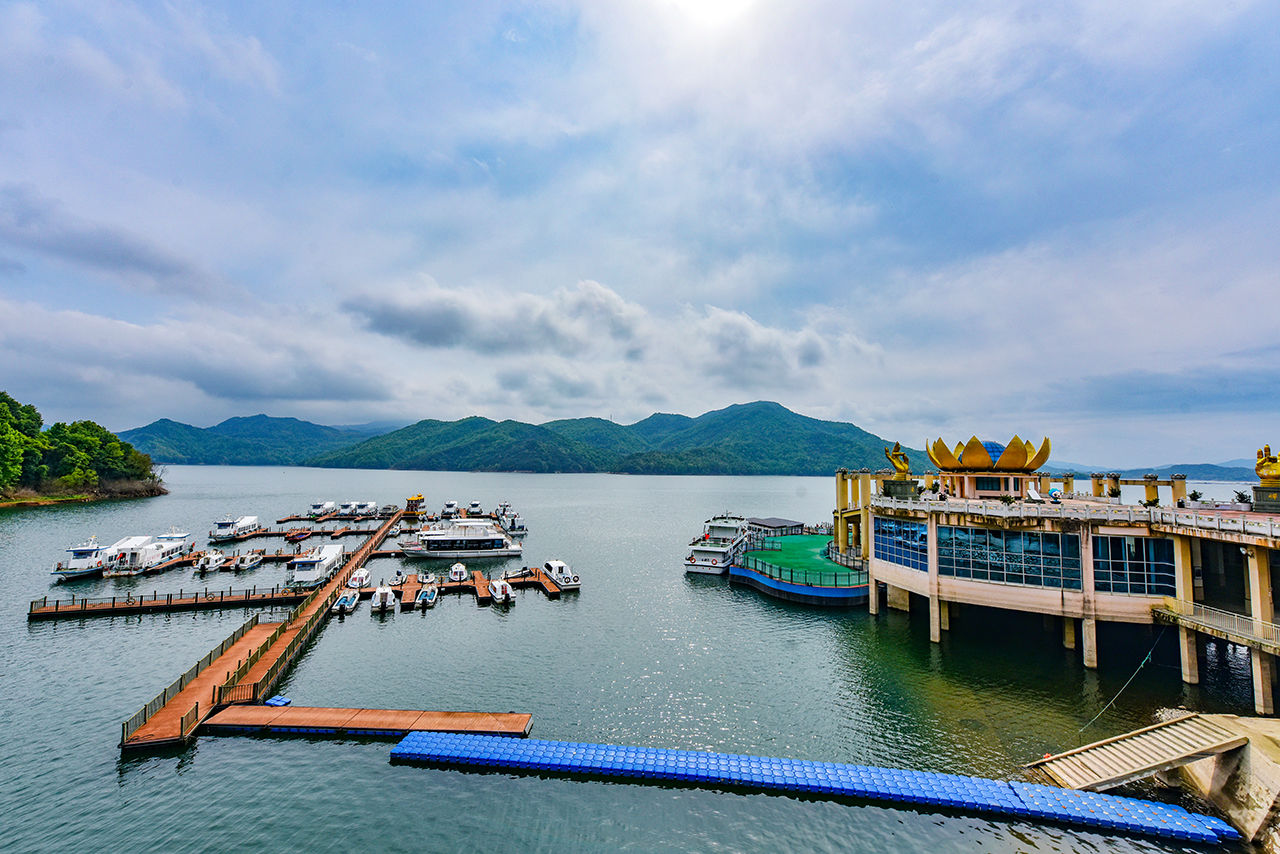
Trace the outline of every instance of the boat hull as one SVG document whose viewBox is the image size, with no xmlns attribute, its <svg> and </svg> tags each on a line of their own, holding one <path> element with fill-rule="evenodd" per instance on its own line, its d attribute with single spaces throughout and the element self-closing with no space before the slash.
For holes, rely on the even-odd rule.
<svg viewBox="0 0 1280 854">
<path fill-rule="evenodd" d="M 498 558 L 517 557 L 523 554 L 523 550 L 519 548 L 446 550 L 427 550 L 416 545 L 400 545 L 405 557 L 434 559 L 485 558 L 491 557 Z"/>
</svg>

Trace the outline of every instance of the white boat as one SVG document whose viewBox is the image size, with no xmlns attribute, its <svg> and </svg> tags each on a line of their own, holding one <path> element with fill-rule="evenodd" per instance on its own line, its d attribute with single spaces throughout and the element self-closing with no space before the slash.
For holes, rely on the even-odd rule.
<svg viewBox="0 0 1280 854">
<path fill-rule="evenodd" d="M 413 540 L 400 540 L 399 545 L 405 556 L 412 557 L 447 559 L 487 557 L 519 557 L 522 553 L 522 546 L 504 533 L 493 522 L 486 520 L 456 519 L 449 522 L 443 522 L 419 531 Z"/>
<path fill-rule="evenodd" d="M 189 539 L 189 532 L 181 531 L 175 526 L 171 526 L 167 532 L 155 536 L 156 541 L 169 542 L 184 542 Z"/>
<path fill-rule="evenodd" d="M 353 590 L 344 592 L 335 602 L 331 609 L 332 613 L 345 614 L 350 614 L 355 610 L 359 602 L 359 593 Z"/>
<path fill-rule="evenodd" d="M 465 565 L 461 563 L 455 563 L 450 568 L 448 576 L 450 582 L 465 582 L 471 577 Z"/>
<path fill-rule="evenodd" d="M 260 565 L 263 561 L 263 555 L 256 552 L 250 552 L 245 554 L 237 556 L 233 562 L 234 563 L 233 570 L 237 572 L 252 569 Z"/>
<path fill-rule="evenodd" d="M 457 517 L 459 514 L 458 502 L 454 500 L 447 500 L 441 511 L 440 516 L 443 519 L 451 519 Z"/>
<path fill-rule="evenodd" d="M 562 590 L 576 590 L 580 588 L 580 577 L 573 572 L 565 562 L 558 560 L 551 560 L 544 563 L 544 570 L 550 579 Z"/>
<path fill-rule="evenodd" d="M 423 585 L 434 585 L 438 583 L 438 579 L 435 573 L 425 572 L 416 573 L 418 582 Z"/>
<path fill-rule="evenodd" d="M 158 541 L 146 536 L 137 536 L 122 539 L 108 548 L 103 570 L 104 577 L 131 576 L 154 571 L 185 553 L 187 544 L 183 541 Z"/>
<path fill-rule="evenodd" d="M 371 607 L 374 613 L 382 613 L 395 610 L 398 604 L 398 600 L 395 592 L 391 587 L 385 586 L 380 586 L 375 589 L 371 602 Z"/>
<path fill-rule="evenodd" d="M 308 514 L 309 517 L 314 519 L 334 513 L 337 509 L 336 503 L 332 501 L 322 501 L 313 503 L 310 507 Z"/>
<path fill-rule="evenodd" d="M 527 566 L 523 566 L 517 569 L 509 569 L 503 572 L 502 578 L 506 580 L 516 580 L 529 577 L 533 574 L 533 570 Z"/>
<path fill-rule="evenodd" d="M 344 549 L 341 544 L 327 544 L 315 547 L 295 557 L 287 564 L 288 582 L 292 587 L 311 588 L 321 585 L 335 574 L 343 559 Z"/>
<path fill-rule="evenodd" d="M 501 579 L 489 580 L 489 590 L 495 604 L 504 604 L 508 605 L 514 603 L 514 590 L 508 581 Z"/>
<path fill-rule="evenodd" d="M 419 590 L 415 598 L 414 606 L 423 610 L 434 607 L 438 599 L 438 588 L 434 584 L 423 587 Z"/>
<path fill-rule="evenodd" d="M 371 582 L 371 574 L 369 569 L 365 567 L 360 567 L 353 572 L 347 582 L 347 587 L 358 589 L 369 586 Z"/>
<path fill-rule="evenodd" d="M 356 509 L 358 505 L 358 502 L 352 501 L 341 502 L 338 508 L 338 516 L 344 518 L 354 517 L 356 514 Z"/>
<path fill-rule="evenodd" d="M 57 563 L 52 572 L 58 581 L 77 578 L 98 576 L 102 574 L 107 550 L 99 544 L 95 535 L 84 542 L 66 549 L 69 555 L 65 561 Z"/>
<path fill-rule="evenodd" d="M 392 526 L 388 531 L 387 536 L 392 538 L 397 537 L 401 534 L 402 530 L 401 525 L 398 523 Z"/>
<path fill-rule="evenodd" d="M 399 586 L 404 584 L 408 579 L 408 574 L 401 568 L 397 568 L 391 579 L 390 584 L 393 586 Z"/>
<path fill-rule="evenodd" d="M 356 502 L 355 515 L 359 517 L 376 517 L 379 512 L 379 506 L 376 501 Z"/>
<path fill-rule="evenodd" d="M 725 513 L 706 520 L 702 534 L 690 543 L 690 553 L 684 562 L 686 572 L 721 575 L 727 573 L 729 565 L 739 558 L 745 547 L 748 531 L 746 520 L 741 516 Z"/>
<path fill-rule="evenodd" d="M 481 502 L 477 500 L 473 500 L 467 509 L 466 514 L 467 517 L 482 517 L 486 515 L 482 507 Z"/>
<path fill-rule="evenodd" d="M 239 539 L 262 528 L 257 516 L 243 516 L 236 518 L 229 516 L 216 522 L 214 530 L 209 533 L 208 537 L 210 541 L 222 541 Z"/>
<path fill-rule="evenodd" d="M 527 529 L 521 516 L 512 507 L 509 502 L 502 501 L 493 514 L 502 528 L 509 536 L 521 538 L 527 535 Z"/>
<path fill-rule="evenodd" d="M 196 571 L 202 574 L 212 571 L 219 571 L 228 559 L 226 555 L 216 550 L 208 550 L 200 557 L 195 566 Z"/>
</svg>

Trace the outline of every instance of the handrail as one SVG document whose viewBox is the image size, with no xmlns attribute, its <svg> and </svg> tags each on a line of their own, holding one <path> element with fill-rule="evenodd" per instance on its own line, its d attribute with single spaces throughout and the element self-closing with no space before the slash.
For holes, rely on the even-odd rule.
<svg viewBox="0 0 1280 854">
<path fill-rule="evenodd" d="M 843 571 L 821 571 L 795 570 L 789 567 L 781 567 L 751 556 L 744 556 L 742 565 L 746 568 L 760 573 L 773 579 L 797 585 L 815 587 L 854 587 L 866 585 L 868 581 L 868 574 L 865 570 Z"/>
<path fill-rule="evenodd" d="M 212 650 L 180 677 L 128 719 L 122 723 L 122 734 L 121 745 L 152 716 L 182 690 L 215 660 L 259 622 L 259 616 L 255 615 L 241 626 L 219 645 Z"/>
<path fill-rule="evenodd" d="M 189 733 L 193 730 L 199 720 L 199 703 L 197 702 L 188 712 L 183 715 L 180 721 L 180 738 L 185 739 Z"/>
<path fill-rule="evenodd" d="M 1158 614 L 1162 612 L 1174 617 L 1175 621 L 1214 629 L 1258 642 L 1280 647 L 1280 626 L 1272 622 L 1255 619 L 1252 616 L 1224 610 L 1197 603 L 1166 596 L 1162 605 L 1152 608 Z"/>
<path fill-rule="evenodd" d="M 865 570 L 865 561 L 860 555 L 855 552 L 840 553 L 833 542 L 827 543 L 825 556 L 834 562 L 846 567 L 861 570 Z"/>
<path fill-rule="evenodd" d="M 46 609 L 52 606 L 58 613 L 78 610 L 82 611 L 96 605 L 110 604 L 112 605 L 123 604 L 130 607 L 148 602 L 158 603 L 162 601 L 167 603 L 188 598 L 212 600 L 216 598 L 221 602 L 238 599 L 250 601 L 252 597 L 260 594 L 273 596 L 283 594 L 289 588 L 276 585 L 258 592 L 256 586 L 239 590 L 229 588 L 224 591 L 215 590 L 211 593 L 207 587 L 202 590 L 167 592 L 153 591 L 150 595 L 142 593 L 136 595 L 132 593 L 107 597 L 81 597 L 73 595 L 71 599 L 58 599 L 50 600 L 48 596 L 30 601 L 28 613 Z"/>
</svg>

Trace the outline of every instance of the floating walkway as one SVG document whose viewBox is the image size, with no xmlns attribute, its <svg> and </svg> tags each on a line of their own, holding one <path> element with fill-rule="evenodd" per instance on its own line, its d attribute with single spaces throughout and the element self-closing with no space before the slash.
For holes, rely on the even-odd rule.
<svg viewBox="0 0 1280 854">
<path fill-rule="evenodd" d="M 1188 812 L 1180 806 L 1089 792 L 1070 791 L 1031 783 L 1009 782 L 964 776 L 833 763 L 680 750 L 632 747 L 432 732 L 412 732 L 391 750 L 391 761 L 670 781 L 699 786 L 725 786 L 756 791 L 791 791 L 902 804 L 924 804 L 944 809 L 1000 815 L 1016 819 L 1037 819 L 1090 828 L 1214 844 L 1240 836 L 1234 828 L 1218 818 Z"/>
<path fill-rule="evenodd" d="M 1245 734 L 1230 731 L 1194 712 L 1151 726 L 1048 757 L 1025 766 L 1031 777 L 1070 789 L 1101 791 L 1147 776 L 1241 747 L 1250 741 Z"/>
<path fill-rule="evenodd" d="M 402 737 L 409 733 L 420 731 L 481 734 L 498 737 L 525 737 L 529 732 L 532 716 L 526 713 L 498 713 L 336 708 L 252 705 L 232 705 L 213 715 L 201 725 L 200 733 L 219 734 L 249 734 L 274 733 L 391 736 Z"/>
<path fill-rule="evenodd" d="M 269 588 L 184 591 L 173 593 L 130 594 L 96 598 L 78 597 L 62 600 L 45 597 L 30 602 L 27 617 L 27 621 L 168 612 L 177 611 L 270 606 L 295 604 L 305 600 L 309 592 L 284 587 L 274 586 Z"/>
</svg>

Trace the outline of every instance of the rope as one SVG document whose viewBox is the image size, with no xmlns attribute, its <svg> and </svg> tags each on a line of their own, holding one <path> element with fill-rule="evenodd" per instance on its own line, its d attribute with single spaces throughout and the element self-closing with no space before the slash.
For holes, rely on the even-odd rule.
<svg viewBox="0 0 1280 854">
<path fill-rule="evenodd" d="M 1099 719 L 1116 701 L 1127 688 L 1145 665 L 1149 662 L 1167 627 L 1162 627 L 1160 632 L 1151 648 L 1126 682 L 1116 694 L 1094 717 L 1078 730 L 1077 736 Z"/>
</svg>

